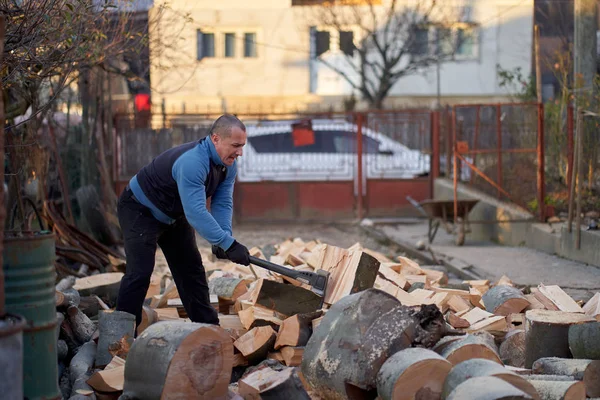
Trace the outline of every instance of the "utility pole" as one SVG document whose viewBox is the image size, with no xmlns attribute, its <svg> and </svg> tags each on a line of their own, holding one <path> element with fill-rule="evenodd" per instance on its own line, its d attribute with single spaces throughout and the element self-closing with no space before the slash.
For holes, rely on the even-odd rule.
<svg viewBox="0 0 600 400">
<path fill-rule="evenodd" d="M 593 86 L 597 68 L 596 60 L 597 56 L 597 0 L 574 0 L 574 68 L 576 104 L 579 106 L 581 102 L 580 100 L 588 96 L 591 101 L 594 95 Z"/>
</svg>

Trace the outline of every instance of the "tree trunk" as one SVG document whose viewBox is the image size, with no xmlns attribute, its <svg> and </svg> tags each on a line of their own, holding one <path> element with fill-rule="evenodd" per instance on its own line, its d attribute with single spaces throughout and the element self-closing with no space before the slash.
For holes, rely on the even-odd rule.
<svg viewBox="0 0 600 400">
<path fill-rule="evenodd" d="M 129 352 L 125 368 L 124 399 L 159 399 L 163 400 L 188 398 L 201 399 L 226 399 L 232 370 L 233 358 L 233 347 L 229 335 L 220 327 L 206 324 L 183 322 L 165 322 L 151 325 L 137 338 Z"/>
<path fill-rule="evenodd" d="M 571 313 L 558 311 L 538 310 L 531 310 L 526 312 L 525 330 L 526 334 L 525 353 L 525 367 L 530 368 L 536 360 L 546 357 L 552 357 L 571 358 L 571 353 L 569 347 L 568 338 L 569 326 L 585 322 L 590 321 L 590 318 L 582 314 Z"/>
<path fill-rule="evenodd" d="M 448 400 L 461 400 L 465 399 L 474 400 L 509 400 L 532 399 L 532 397 L 514 386 L 499 378 L 488 376 L 483 377 L 476 377 L 468 380 L 457 386 L 455 390 L 449 395 Z"/>
<path fill-rule="evenodd" d="M 99 330 L 98 349 L 96 359 L 96 367 L 105 367 L 113 358 L 109 351 L 109 344 L 120 341 L 126 334 L 134 338 L 136 316 L 122 311 L 106 310 L 99 313 L 98 326 Z"/>
<path fill-rule="evenodd" d="M 378 395 L 384 400 L 391 400 L 429 398 L 439 398 L 445 380 L 452 367 L 449 362 L 433 351 L 421 348 L 408 348 L 392 355 L 382 366 L 377 377 L 377 383 Z"/>
<path fill-rule="evenodd" d="M 466 337 L 452 342 L 442 350 L 437 352 L 454 365 L 473 358 L 481 358 L 493 361 L 501 365 L 502 363 L 494 347 L 485 339 L 477 335 L 467 335 Z"/>
<path fill-rule="evenodd" d="M 520 368 L 524 368 L 525 364 L 525 330 L 518 329 L 510 332 L 506 335 L 499 349 L 500 358 L 504 364 Z"/>
<path fill-rule="evenodd" d="M 442 393 L 442 399 L 448 398 L 453 391 L 462 383 L 471 378 L 476 377 L 492 376 L 503 380 L 519 389 L 535 399 L 539 399 L 535 389 L 525 378 L 510 371 L 499 364 L 489 360 L 475 358 L 461 363 L 453 367 L 445 381 Z"/>
<path fill-rule="evenodd" d="M 330 308 L 306 345 L 301 369 L 305 378 L 315 390 L 333 398 L 345 398 L 356 388 L 369 391 L 375 389 L 377 373 L 387 358 L 398 351 L 413 346 L 431 347 L 443 336 L 445 327 L 443 316 L 435 305 L 413 307 L 403 306 L 395 297 L 376 289 L 369 289 L 364 291 L 344 297 Z"/>
<path fill-rule="evenodd" d="M 520 290 L 511 286 L 505 285 L 500 285 L 492 288 L 483 295 L 482 299 L 488 312 L 498 315 L 507 316 L 514 313 L 519 313 L 530 305 L 529 301 L 525 298 Z"/>
<path fill-rule="evenodd" d="M 572 353 L 573 357 L 578 358 L 596 360 L 600 360 L 600 322 L 589 322 L 584 324 L 572 325 L 569 329 L 568 337 L 569 341 L 569 347 Z"/>
<path fill-rule="evenodd" d="M 572 377 L 577 380 L 582 380 L 585 385 L 588 397 L 600 397 L 600 360 L 564 359 L 551 357 L 538 359 L 532 366 L 532 372 L 536 374 L 542 374 L 563 375 Z"/>
<path fill-rule="evenodd" d="M 553 381 L 531 380 L 531 383 L 537 391 L 542 400 L 586 400 L 585 387 L 583 383 L 579 381 Z"/>
</svg>

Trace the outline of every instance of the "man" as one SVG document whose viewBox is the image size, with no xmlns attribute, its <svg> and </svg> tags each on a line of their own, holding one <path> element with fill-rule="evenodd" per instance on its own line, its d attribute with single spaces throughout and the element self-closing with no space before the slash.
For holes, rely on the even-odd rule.
<svg viewBox="0 0 600 400">
<path fill-rule="evenodd" d="M 118 215 L 123 234 L 127 261 L 126 272 L 121 283 L 116 310 L 128 312 L 136 316 L 137 325 L 141 322 L 142 307 L 154 267 L 157 244 L 161 247 L 171 271 L 185 310 L 192 321 L 213 324 L 219 324 L 217 313 L 210 303 L 206 275 L 196 243 L 194 230 L 212 245 L 214 255 L 244 265 L 249 265 L 249 254 L 247 248 L 236 241 L 232 236 L 232 196 L 236 173 L 236 158 L 242 155 L 242 149 L 246 142 L 246 129 L 243 123 L 233 115 L 223 115 L 214 122 L 206 138 L 178 146 L 164 152 L 143 168 L 133 177 L 120 197 L 118 205 Z M 207 198 L 211 198 L 210 213 L 206 206 Z"/>
</svg>

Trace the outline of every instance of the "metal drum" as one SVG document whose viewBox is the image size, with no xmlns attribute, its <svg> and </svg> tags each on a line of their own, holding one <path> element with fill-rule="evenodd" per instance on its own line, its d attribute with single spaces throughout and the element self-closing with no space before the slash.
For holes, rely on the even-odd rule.
<svg viewBox="0 0 600 400">
<path fill-rule="evenodd" d="M 3 265 L 5 280 L 6 311 L 25 318 L 26 324 L 23 335 L 23 396 L 29 400 L 40 399 L 59 399 L 61 395 L 58 384 L 57 347 L 55 292 L 56 273 L 54 264 L 55 256 L 55 235 L 43 230 L 42 232 L 33 232 L 5 233 L 3 256 Z"/>
<path fill-rule="evenodd" d="M 2 398 L 7 399 L 23 399 L 23 389 L 22 385 L 23 367 L 23 331 L 25 324 L 25 320 L 17 316 L 8 314 L 0 319 L 0 393 Z"/>
</svg>

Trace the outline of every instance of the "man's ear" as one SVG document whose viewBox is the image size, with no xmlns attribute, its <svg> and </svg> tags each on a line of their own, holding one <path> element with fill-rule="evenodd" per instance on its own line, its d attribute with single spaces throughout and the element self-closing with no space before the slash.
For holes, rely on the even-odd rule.
<svg viewBox="0 0 600 400">
<path fill-rule="evenodd" d="M 211 139 L 215 144 L 219 143 L 220 139 L 219 135 L 213 133 L 212 135 L 211 133 Z"/>
</svg>

